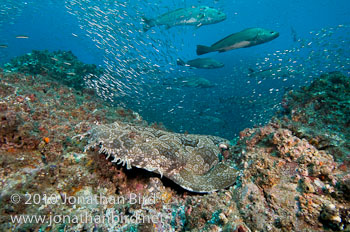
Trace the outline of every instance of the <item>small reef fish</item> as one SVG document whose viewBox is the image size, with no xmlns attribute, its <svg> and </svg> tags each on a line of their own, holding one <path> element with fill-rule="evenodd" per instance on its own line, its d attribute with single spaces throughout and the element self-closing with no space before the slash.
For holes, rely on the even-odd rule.
<svg viewBox="0 0 350 232">
<path fill-rule="evenodd" d="M 298 37 L 296 32 L 294 28 L 292 26 L 291 29 L 291 33 L 293 42 L 297 42 L 298 41 Z"/>
<path fill-rule="evenodd" d="M 203 115 L 199 116 L 200 120 L 206 120 L 204 121 L 209 122 L 215 124 L 224 124 L 225 122 L 219 118 L 214 116 L 206 115 Z"/>
<path fill-rule="evenodd" d="M 18 39 L 28 39 L 29 37 L 30 36 L 23 35 L 19 35 L 15 37 Z"/>
<path fill-rule="evenodd" d="M 222 21 L 226 19 L 226 14 L 216 9 L 206 6 L 194 6 L 189 8 L 181 8 L 164 14 L 154 19 L 143 18 L 144 23 L 144 31 L 146 32 L 151 28 L 155 26 L 164 25 L 168 28 L 175 26 L 184 25 L 192 25 L 198 27 L 205 25 L 217 23 Z"/>
<path fill-rule="evenodd" d="M 8 45 L 4 44 L 0 44 L 0 48 L 8 48 Z"/>
<path fill-rule="evenodd" d="M 217 51 L 221 53 L 221 52 L 225 52 L 231 50 L 240 48 L 244 48 L 253 46 L 268 42 L 278 37 L 279 33 L 271 30 L 260 28 L 249 28 L 244 30 L 230 35 L 224 38 L 210 46 L 211 47 L 201 45 L 197 45 L 197 55 L 200 55 L 208 53 Z"/>
<path fill-rule="evenodd" d="M 180 77 L 175 80 L 174 82 L 175 86 L 176 84 L 183 87 L 202 88 L 211 88 L 216 86 L 207 79 L 202 77 L 196 76 L 190 76 L 188 77 Z"/>
<path fill-rule="evenodd" d="M 177 60 L 177 65 L 183 66 L 187 66 L 191 68 L 206 69 L 213 69 L 220 68 L 224 67 L 224 64 L 219 61 L 212 58 L 199 58 L 191 60 L 190 60 L 186 62 L 180 59 Z"/>
</svg>

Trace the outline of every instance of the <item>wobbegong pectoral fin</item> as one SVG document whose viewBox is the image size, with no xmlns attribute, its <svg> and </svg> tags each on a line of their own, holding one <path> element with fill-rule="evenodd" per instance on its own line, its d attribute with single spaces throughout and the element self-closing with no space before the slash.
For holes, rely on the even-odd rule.
<svg viewBox="0 0 350 232">
<path fill-rule="evenodd" d="M 170 179 L 177 183 L 182 187 L 190 191 L 203 193 L 208 192 L 212 192 L 225 188 L 234 184 L 238 175 L 238 171 L 228 165 L 220 162 L 216 165 L 207 173 L 199 175 L 190 172 L 190 171 L 185 169 L 181 169 L 179 174 L 175 176 L 170 177 Z"/>
</svg>

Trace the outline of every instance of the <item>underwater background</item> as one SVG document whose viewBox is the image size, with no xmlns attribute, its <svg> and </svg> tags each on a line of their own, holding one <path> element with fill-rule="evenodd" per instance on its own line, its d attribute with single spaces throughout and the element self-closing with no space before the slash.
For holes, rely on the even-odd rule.
<svg viewBox="0 0 350 232">
<path fill-rule="evenodd" d="M 172 131 L 217 135 L 231 139 L 236 136 L 242 129 L 267 122 L 278 108 L 283 94 L 287 91 L 304 85 L 320 74 L 329 71 L 342 71 L 349 74 L 349 4 L 346 0 L 334 2 L 326 0 L 321 2 L 311 1 L 212 1 L 61 1 L 19 1 L 1 0 L 0 37 L 0 63 L 4 64 L 14 57 L 36 50 L 58 50 L 71 51 L 83 62 L 100 66 L 106 70 L 103 76 L 93 81 L 85 80 L 91 88 L 96 89 L 100 97 L 136 111 L 147 121 L 162 123 Z M 277 31 L 281 34 L 276 40 L 258 46 L 221 53 L 205 55 L 223 62 L 225 66 L 219 69 L 193 69 L 176 65 L 177 59 L 190 60 L 198 57 L 195 52 L 196 45 L 201 44 L 209 45 L 228 35 L 250 27 L 261 27 Z M 143 17 L 152 18 L 178 8 L 190 7 L 194 5 L 206 5 L 219 9 L 227 15 L 227 19 L 217 24 L 205 25 L 197 29 L 193 26 L 178 26 L 167 29 L 163 26 L 157 26 L 146 32 L 143 31 Z M 192 86 L 181 85 L 181 80 L 203 78 L 210 82 L 209 86 L 196 85 Z M 266 73 L 250 76 L 251 71 L 257 72 L 271 70 Z M 289 67 L 282 70 L 277 67 Z M 15 38 L 21 35 L 26 38 Z"/>
</svg>

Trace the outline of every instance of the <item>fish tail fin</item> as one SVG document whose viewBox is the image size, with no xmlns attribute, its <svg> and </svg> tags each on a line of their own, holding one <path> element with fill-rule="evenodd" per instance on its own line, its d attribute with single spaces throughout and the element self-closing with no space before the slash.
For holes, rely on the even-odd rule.
<svg viewBox="0 0 350 232">
<path fill-rule="evenodd" d="M 155 24 L 155 23 L 153 19 L 147 19 L 146 17 L 142 17 L 142 21 L 144 22 L 143 31 L 146 32 L 151 28 L 156 25 Z"/>
<path fill-rule="evenodd" d="M 207 46 L 201 45 L 197 45 L 197 49 L 196 51 L 197 55 L 200 55 L 205 54 L 211 52 L 212 52 L 212 48 Z"/>
<path fill-rule="evenodd" d="M 181 66 L 185 66 L 186 64 L 182 59 L 178 58 L 177 61 L 177 65 Z"/>
</svg>

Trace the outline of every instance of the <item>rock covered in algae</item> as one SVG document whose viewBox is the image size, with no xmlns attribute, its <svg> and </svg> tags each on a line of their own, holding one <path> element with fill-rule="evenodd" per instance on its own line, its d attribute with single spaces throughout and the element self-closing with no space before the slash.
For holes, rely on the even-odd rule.
<svg viewBox="0 0 350 232">
<path fill-rule="evenodd" d="M 41 75 L 49 77 L 54 79 L 66 85 L 74 88 L 80 90 L 86 87 L 86 84 L 84 80 L 85 77 L 92 78 L 103 74 L 103 69 L 93 64 L 86 64 L 82 62 L 70 51 L 56 51 L 50 52 L 47 50 L 33 50 L 32 52 L 24 55 L 13 58 L 10 62 L 3 65 L 4 71 L 9 72 L 19 72 L 28 74 L 33 75 Z"/>
<path fill-rule="evenodd" d="M 327 151 L 334 157 L 336 161 L 350 161 L 350 143 L 350 120 L 349 116 L 350 108 L 350 84 L 349 77 L 339 72 L 330 72 L 332 73 L 323 74 L 311 84 L 299 90 L 294 90 L 285 95 L 282 104 L 284 111 L 284 117 L 279 119 L 284 126 L 300 137 L 304 138 L 318 149 Z"/>
<path fill-rule="evenodd" d="M 128 169 L 133 166 L 163 175 L 170 179 L 185 189 L 196 192 L 210 192 L 230 186 L 235 182 L 237 174 L 236 170 L 225 163 L 219 161 L 218 155 L 220 151 L 217 145 L 221 142 L 228 142 L 221 138 L 210 136 L 172 133 L 152 128 L 126 124 L 116 122 L 109 125 L 100 125 L 93 128 L 87 133 L 88 137 L 88 144 L 85 149 L 93 148 L 99 145 L 100 149 L 99 152 L 107 154 L 107 158 L 114 157 L 112 161 L 121 164 L 126 165 Z"/>
</svg>

